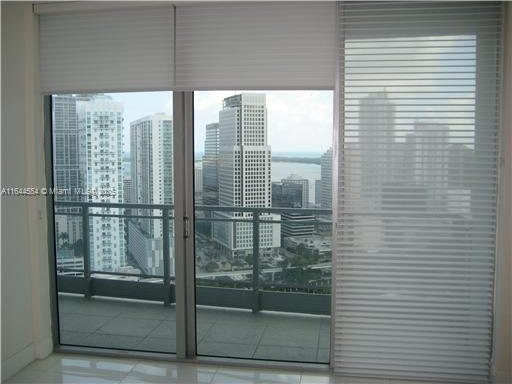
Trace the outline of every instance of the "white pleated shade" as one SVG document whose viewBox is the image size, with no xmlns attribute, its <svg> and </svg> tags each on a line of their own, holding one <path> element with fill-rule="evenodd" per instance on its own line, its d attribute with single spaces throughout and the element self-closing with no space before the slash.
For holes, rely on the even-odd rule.
<svg viewBox="0 0 512 384">
<path fill-rule="evenodd" d="M 481 382 L 488 379 L 490 366 L 493 302 L 498 141 L 501 22 L 501 5 L 496 3 L 402 2 L 346 2 L 338 6 L 340 38 L 339 94 L 340 138 L 337 151 L 338 183 L 336 193 L 337 226 L 334 261 L 334 367 L 341 374 Z"/>
</svg>

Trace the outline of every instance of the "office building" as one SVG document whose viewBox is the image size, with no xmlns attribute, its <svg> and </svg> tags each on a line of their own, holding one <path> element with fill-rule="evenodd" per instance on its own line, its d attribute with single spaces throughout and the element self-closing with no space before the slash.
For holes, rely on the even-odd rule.
<svg viewBox="0 0 512 384">
<path fill-rule="evenodd" d="M 124 177 L 123 180 L 123 202 L 126 203 L 130 203 L 132 202 L 132 198 L 133 190 L 132 192 L 133 186 L 133 185 L 131 177 Z"/>
<path fill-rule="evenodd" d="M 300 208 L 307 208 L 310 202 L 309 197 L 309 180 L 302 177 L 302 176 L 295 174 L 291 174 L 286 178 L 281 180 L 282 183 L 286 185 L 294 184 L 302 186 L 301 191 L 301 195 Z"/>
<path fill-rule="evenodd" d="M 164 204 L 169 205 L 173 204 L 173 124 L 171 116 L 161 113 L 143 117 L 130 123 L 131 166 L 132 184 L 132 202 L 140 204 Z M 163 238 L 163 225 L 162 220 L 143 218 L 135 220 L 139 226 L 129 226 L 128 240 L 130 244 L 129 250 L 138 262 L 139 266 L 148 273 L 155 274 L 162 273 L 163 269 L 162 247 L 157 245 Z M 138 209 L 138 215 L 161 215 L 162 211 L 158 209 Z M 170 226 L 171 264 L 171 275 L 174 267 L 173 256 L 173 227 L 171 219 Z"/>
<path fill-rule="evenodd" d="M 414 175 L 416 183 L 427 188 L 428 207 L 433 210 L 440 210 L 446 208 L 447 191 L 449 180 L 449 168 L 450 164 L 449 157 L 449 140 L 450 134 L 448 126 L 435 123 L 416 121 L 414 125 L 413 143 L 415 160 L 414 163 Z"/>
<path fill-rule="evenodd" d="M 196 162 L 194 168 L 194 190 L 195 204 L 203 204 L 203 166 L 201 162 Z"/>
<path fill-rule="evenodd" d="M 138 223 L 132 220 L 128 220 L 128 251 L 135 261 L 137 265 L 143 273 L 150 275 L 163 275 L 164 270 L 163 265 L 163 243 L 162 238 L 149 237 L 146 233 L 142 231 Z M 170 263 L 172 276 L 174 273 L 174 263 Z"/>
<path fill-rule="evenodd" d="M 204 154 L 202 160 L 202 182 L 203 204 L 208 205 L 218 205 L 219 201 L 218 161 L 219 151 L 219 123 L 206 124 L 204 148 Z M 197 184 L 200 180 L 196 177 L 195 181 Z"/>
<path fill-rule="evenodd" d="M 328 209 L 332 208 L 332 148 L 329 148 L 321 157 L 321 176 L 320 185 L 321 183 L 320 192 L 320 204 L 321 208 Z"/>
<path fill-rule="evenodd" d="M 315 200 L 314 198 L 315 206 L 319 207 L 320 205 L 321 207 L 321 200 L 322 192 L 321 194 L 322 188 L 322 184 L 321 180 L 315 180 L 315 186 L 314 184 L 315 190 Z"/>
<path fill-rule="evenodd" d="M 272 182 L 272 207 L 285 207 L 302 208 L 303 188 L 302 184 L 289 183 L 285 183 L 281 182 Z"/>
<path fill-rule="evenodd" d="M 367 203 L 375 209 L 380 202 L 373 189 L 381 190 L 383 183 L 391 181 L 394 175 L 393 171 L 395 162 L 393 150 L 393 146 L 395 142 L 395 105 L 390 101 L 386 92 L 375 92 L 361 99 L 359 103 L 359 138 L 361 145 L 361 154 L 365 160 L 361 165 L 361 179 L 362 185 L 361 192 Z"/>
<path fill-rule="evenodd" d="M 271 149 L 267 141 L 267 115 L 265 94 L 253 93 L 244 93 L 223 99 L 223 108 L 219 113 L 219 202 L 220 206 L 239 207 L 271 207 Z M 252 225 L 245 223 L 236 223 L 216 222 L 214 226 L 214 239 L 225 248 L 227 252 L 234 256 L 240 255 L 252 250 Z M 270 251 L 274 248 L 279 247 L 279 231 L 274 230 L 280 225 L 274 224 L 260 224 L 260 249 Z M 225 212 L 216 214 L 221 218 L 230 219 L 251 218 L 253 214 L 242 212 Z M 266 213 L 261 215 L 262 220 L 272 218 L 272 215 Z"/>
<path fill-rule="evenodd" d="M 161 113 L 144 117 L 130 123 L 131 166 L 132 184 L 132 202 L 140 204 L 173 204 L 173 134 L 172 117 Z M 162 224 L 160 220 L 140 219 L 141 228 L 151 236 L 162 238 Z M 153 210 L 153 214 L 159 214 L 161 210 Z M 149 210 L 140 210 L 147 214 Z"/>
<path fill-rule="evenodd" d="M 308 181 L 299 177 L 291 178 L 290 177 L 277 182 L 272 182 L 272 207 L 302 208 L 305 200 L 303 196 L 307 195 L 308 187 Z M 281 214 L 281 242 L 285 237 L 292 236 L 303 236 L 312 235 L 314 231 L 315 218 L 312 214 L 297 212 L 285 212 Z"/>
<path fill-rule="evenodd" d="M 82 198 L 81 194 L 75 193 L 77 189 L 83 188 L 83 178 L 81 172 L 79 160 L 79 135 L 76 110 L 76 103 L 78 99 L 86 99 L 82 97 L 74 95 L 53 95 L 52 100 L 53 126 L 52 144 L 54 162 L 53 167 L 54 187 L 65 189 L 70 189 L 70 193 L 60 196 L 55 196 L 55 200 L 76 201 L 80 201 Z M 73 244 L 83 237 L 82 232 L 82 221 L 79 216 L 65 215 L 65 213 L 78 213 L 77 208 L 69 207 L 59 207 L 55 211 L 63 213 L 55 216 L 55 230 L 58 235 L 66 234 L 65 235 L 69 244 Z M 59 252 L 58 259 L 62 255 Z"/>
</svg>

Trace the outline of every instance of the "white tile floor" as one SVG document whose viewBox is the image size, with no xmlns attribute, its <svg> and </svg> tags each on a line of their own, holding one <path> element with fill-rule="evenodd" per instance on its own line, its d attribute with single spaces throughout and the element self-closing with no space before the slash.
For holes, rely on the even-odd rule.
<svg viewBox="0 0 512 384">
<path fill-rule="evenodd" d="M 237 368 L 222 366 L 191 363 L 180 363 L 130 359 L 126 358 L 112 358 L 73 354 L 54 354 L 43 360 L 37 360 L 6 381 L 6 383 L 169 383 L 197 384 L 201 383 L 220 384 L 333 384 L 420 384 L 420 382 L 370 379 L 358 378 L 348 378 L 319 373 L 257 368 Z"/>
</svg>

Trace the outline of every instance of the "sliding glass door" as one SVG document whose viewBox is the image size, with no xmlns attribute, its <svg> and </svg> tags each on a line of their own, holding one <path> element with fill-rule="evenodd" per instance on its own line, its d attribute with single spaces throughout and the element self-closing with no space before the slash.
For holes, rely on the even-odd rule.
<svg viewBox="0 0 512 384">
<path fill-rule="evenodd" d="M 328 363 L 330 342 L 332 139 L 332 91 L 296 91 L 234 92 L 178 92 L 173 95 L 169 92 L 90 94 L 60 94 L 51 96 L 52 161 L 58 332 L 60 345 L 179 354 L 183 356 L 207 356 L 318 363 Z"/>
<path fill-rule="evenodd" d="M 216 92 L 195 92 L 194 107 L 194 165 L 196 304 L 197 334 L 197 355 L 273 360 L 328 363 L 329 359 L 331 264 L 332 116 L 332 92 L 288 91 L 251 92 L 220 91 Z"/>
<path fill-rule="evenodd" d="M 172 353 L 176 351 L 176 335 L 174 285 L 174 197 L 172 92 L 147 92 L 143 93 L 61 94 L 51 96 L 51 122 L 53 173 L 53 191 L 54 215 L 56 280 L 58 309 L 57 318 L 60 345 L 66 345 Z"/>
</svg>

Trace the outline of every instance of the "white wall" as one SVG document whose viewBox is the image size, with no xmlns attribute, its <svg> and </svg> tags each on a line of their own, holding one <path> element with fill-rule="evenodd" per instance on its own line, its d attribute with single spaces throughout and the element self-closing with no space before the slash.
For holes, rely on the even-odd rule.
<svg viewBox="0 0 512 384">
<path fill-rule="evenodd" d="M 1 281 L 2 381 L 36 358 L 46 357 L 52 351 L 47 256 L 45 199 L 41 197 L 9 197 L 3 196 L 1 200 Z M 11 3 L 2 1 L 1 50 L 2 83 L 1 88 L 1 187 L 44 186 L 44 165 L 41 97 L 37 93 L 37 18 L 33 15 L 31 3 L 25 2 Z"/>
</svg>

